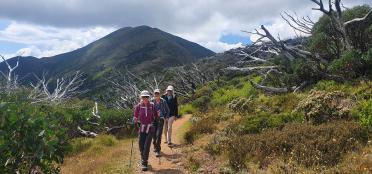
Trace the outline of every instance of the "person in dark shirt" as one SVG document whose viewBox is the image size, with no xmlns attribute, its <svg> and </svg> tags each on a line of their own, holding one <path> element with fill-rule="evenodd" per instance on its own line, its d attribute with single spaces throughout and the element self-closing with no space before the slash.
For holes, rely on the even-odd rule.
<svg viewBox="0 0 372 174">
<path fill-rule="evenodd" d="M 162 97 L 167 103 L 170 111 L 169 116 L 170 117 L 166 117 L 164 123 L 164 133 L 166 137 L 166 142 L 164 142 L 168 144 L 168 146 L 172 146 L 172 125 L 178 115 L 178 103 L 177 98 L 174 91 L 174 87 L 172 86 L 168 86 L 166 90 L 166 92 Z"/>
</svg>

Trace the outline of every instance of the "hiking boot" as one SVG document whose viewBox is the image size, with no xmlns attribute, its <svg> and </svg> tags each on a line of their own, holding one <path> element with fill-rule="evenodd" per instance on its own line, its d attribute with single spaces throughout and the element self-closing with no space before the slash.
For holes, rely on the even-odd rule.
<svg viewBox="0 0 372 174">
<path fill-rule="evenodd" d="M 161 156 L 160 152 L 155 152 L 156 156 L 157 157 L 161 157 Z"/>
<path fill-rule="evenodd" d="M 141 168 L 143 172 L 144 171 L 148 171 L 148 167 L 147 164 L 142 164 Z"/>
</svg>

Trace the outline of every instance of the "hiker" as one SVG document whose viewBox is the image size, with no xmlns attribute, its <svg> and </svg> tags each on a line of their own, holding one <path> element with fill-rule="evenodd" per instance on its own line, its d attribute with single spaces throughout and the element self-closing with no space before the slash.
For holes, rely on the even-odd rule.
<svg viewBox="0 0 372 174">
<path fill-rule="evenodd" d="M 150 101 L 155 104 L 154 105 L 159 117 L 159 119 L 156 123 L 155 128 L 155 134 L 153 137 L 154 151 L 156 155 L 156 157 L 160 157 L 161 145 L 161 139 L 163 131 L 164 119 L 168 117 L 170 112 L 169 109 L 167 102 L 162 98 L 161 97 L 160 91 L 159 89 L 155 89 L 154 92 L 154 98 Z"/>
<path fill-rule="evenodd" d="M 167 146 L 172 146 L 172 125 L 174 121 L 178 115 L 178 103 L 177 98 L 175 94 L 174 87 L 172 86 L 168 86 L 166 90 L 166 92 L 162 97 L 167 103 L 170 110 L 169 117 L 165 117 L 164 126 L 164 133 L 166 137 L 166 141 L 165 143 L 169 145 Z"/>
<path fill-rule="evenodd" d="M 135 106 L 134 111 L 134 122 L 136 126 L 138 122 L 139 124 L 140 122 L 139 131 L 139 147 L 141 155 L 141 159 L 142 171 L 147 171 L 148 169 L 148 161 L 150 148 L 153 134 L 154 134 L 155 129 L 153 125 L 157 120 L 158 119 L 158 115 L 155 109 L 155 107 L 153 103 L 149 101 L 150 94 L 149 92 L 145 90 L 146 91 L 142 91 L 140 95 L 141 101 Z"/>
</svg>

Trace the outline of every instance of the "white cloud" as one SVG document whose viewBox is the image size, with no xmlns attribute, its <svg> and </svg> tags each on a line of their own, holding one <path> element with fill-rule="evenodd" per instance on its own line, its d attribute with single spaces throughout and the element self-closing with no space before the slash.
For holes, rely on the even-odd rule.
<svg viewBox="0 0 372 174">
<path fill-rule="evenodd" d="M 40 57 L 53 55 L 76 49 L 89 43 L 107 34 L 117 28 L 128 26 L 149 25 L 179 36 L 202 45 L 214 51 L 219 52 L 240 45 L 223 43 L 219 41 L 220 37 L 227 34 L 246 35 L 239 30 L 251 31 L 263 24 L 276 36 L 279 32 L 282 39 L 294 36 L 293 30 L 281 19 L 280 15 L 283 11 L 296 12 L 301 16 L 308 15 L 315 19 L 320 16 L 320 12 L 311 10 L 315 5 L 309 0 L 265 0 L 257 1 L 235 0 L 231 1 L 221 0 L 197 0 L 193 1 L 175 0 L 160 0 L 156 1 L 140 0 L 93 0 L 89 1 L 81 0 L 32 0 L 2 0 L 0 8 L 0 16 L 18 22 L 13 22 L 4 30 L 0 32 L 0 39 L 29 45 L 26 49 L 27 54 Z M 372 4 L 372 0 L 344 0 L 345 5 L 350 7 L 357 4 Z"/>
<path fill-rule="evenodd" d="M 0 32 L 0 40 L 20 43 L 28 45 L 28 46 L 17 51 L 16 53 L 7 55 L 7 57 L 12 56 L 23 54 L 21 55 L 25 56 L 46 57 L 71 51 L 77 49 L 90 43 L 108 34 L 115 29 L 111 27 L 94 27 L 73 29 L 69 28 L 61 28 L 41 26 L 38 25 L 21 23 L 13 21 L 10 25 Z"/>
</svg>

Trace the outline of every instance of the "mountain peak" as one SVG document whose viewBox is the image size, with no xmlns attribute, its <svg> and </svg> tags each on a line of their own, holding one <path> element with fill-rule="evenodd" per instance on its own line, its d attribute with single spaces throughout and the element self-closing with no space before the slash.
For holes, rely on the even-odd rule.
<svg viewBox="0 0 372 174">
<path fill-rule="evenodd" d="M 204 57 L 208 57 L 214 55 L 215 53 L 197 44 L 150 26 L 143 25 L 134 27 L 123 27 L 92 43 L 86 46 L 73 51 L 54 56 L 39 59 L 31 58 L 26 61 L 22 61 L 20 67 L 21 74 L 40 74 L 44 71 L 49 73 L 51 76 L 56 75 L 61 75 L 79 70 L 94 78 L 98 74 L 103 74 L 114 69 L 119 69 L 128 68 L 133 71 L 140 72 L 149 72 L 158 71 L 164 68 L 190 63 Z M 37 68 L 28 68 L 32 66 Z M 3 70 L 1 65 L 0 70 Z"/>
</svg>

